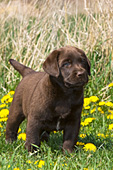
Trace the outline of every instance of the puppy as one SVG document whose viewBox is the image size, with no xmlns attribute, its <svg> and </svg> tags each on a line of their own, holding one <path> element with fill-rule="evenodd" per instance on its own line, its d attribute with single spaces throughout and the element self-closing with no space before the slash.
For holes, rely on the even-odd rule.
<svg viewBox="0 0 113 170">
<path fill-rule="evenodd" d="M 14 95 L 14 98 L 10 107 L 10 109 L 6 129 L 6 141 L 13 141 L 17 139 L 17 134 L 19 126 L 24 119 L 27 118 L 26 141 L 25 147 L 26 147 L 28 151 L 32 151 L 36 149 L 32 144 L 40 146 L 40 142 L 42 138 L 49 136 L 50 131 L 59 130 L 63 130 L 63 151 L 67 150 L 70 154 L 72 152 L 77 141 L 78 134 L 79 134 L 81 114 L 83 103 L 83 89 L 84 85 L 88 82 L 88 75 L 90 75 L 90 63 L 84 52 L 76 47 L 67 46 L 54 51 L 47 57 L 47 58 L 43 64 L 43 68 L 45 72 L 37 72 L 23 65 L 12 59 L 9 60 L 11 64 L 23 77 L 22 81 L 18 85 Z"/>
</svg>

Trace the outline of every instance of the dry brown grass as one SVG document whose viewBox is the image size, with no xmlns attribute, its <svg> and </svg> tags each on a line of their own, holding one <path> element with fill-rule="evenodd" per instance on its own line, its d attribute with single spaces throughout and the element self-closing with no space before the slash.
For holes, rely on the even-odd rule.
<svg viewBox="0 0 113 170">
<path fill-rule="evenodd" d="M 104 0 L 89 1 L 85 0 L 83 1 L 75 0 L 65 1 L 57 0 L 59 1 L 47 0 L 44 1 L 34 0 L 30 2 L 17 0 L 19 1 L 0 2 L 0 38 L 1 36 L 0 45 L 0 53 L 1 71 L 4 72 L 4 76 L 8 79 L 7 83 L 10 84 L 12 80 L 15 76 L 11 67 L 9 70 L 8 59 L 13 58 L 24 64 L 29 66 L 37 70 L 41 70 L 41 65 L 43 61 L 51 51 L 62 46 L 69 45 L 77 46 L 85 51 L 90 59 L 93 52 L 97 53 L 98 57 L 94 55 L 95 58 L 93 62 L 96 62 L 96 66 L 99 67 L 97 71 L 98 73 L 103 70 L 102 68 L 103 64 L 110 62 L 110 56 L 113 60 L 113 18 L 112 20 L 113 12 L 113 0 Z M 80 14 L 84 12 L 84 16 Z"/>
</svg>

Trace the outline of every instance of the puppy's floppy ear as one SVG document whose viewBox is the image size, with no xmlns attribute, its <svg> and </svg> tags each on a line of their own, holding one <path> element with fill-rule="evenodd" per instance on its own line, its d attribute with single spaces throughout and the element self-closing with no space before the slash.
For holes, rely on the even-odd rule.
<svg viewBox="0 0 113 170">
<path fill-rule="evenodd" d="M 59 76 L 59 70 L 58 61 L 58 57 L 60 52 L 57 50 L 55 50 L 51 53 L 50 54 L 47 58 L 43 64 L 43 68 L 45 72 L 52 76 L 57 77 Z"/>
<path fill-rule="evenodd" d="M 87 62 L 87 69 L 88 75 L 91 75 L 90 69 L 91 65 L 89 60 L 83 50 L 80 49 L 76 47 L 74 48 L 79 52 L 82 57 L 86 57 L 85 58 Z"/>
</svg>

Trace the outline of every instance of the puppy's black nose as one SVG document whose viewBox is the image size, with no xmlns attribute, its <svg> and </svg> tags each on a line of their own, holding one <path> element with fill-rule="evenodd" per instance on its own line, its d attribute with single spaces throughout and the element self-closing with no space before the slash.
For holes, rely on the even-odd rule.
<svg viewBox="0 0 113 170">
<path fill-rule="evenodd" d="M 77 77 L 82 77 L 84 73 L 84 71 L 78 71 L 77 73 Z"/>
</svg>

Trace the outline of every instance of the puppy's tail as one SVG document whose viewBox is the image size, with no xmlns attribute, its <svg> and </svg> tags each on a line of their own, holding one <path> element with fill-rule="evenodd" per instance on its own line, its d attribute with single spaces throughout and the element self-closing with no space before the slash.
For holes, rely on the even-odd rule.
<svg viewBox="0 0 113 170">
<path fill-rule="evenodd" d="M 21 64 L 15 60 L 14 59 L 10 59 L 9 61 L 12 66 L 24 77 L 28 74 L 32 72 L 36 72 L 30 68 L 25 66 L 22 64 Z"/>
</svg>

